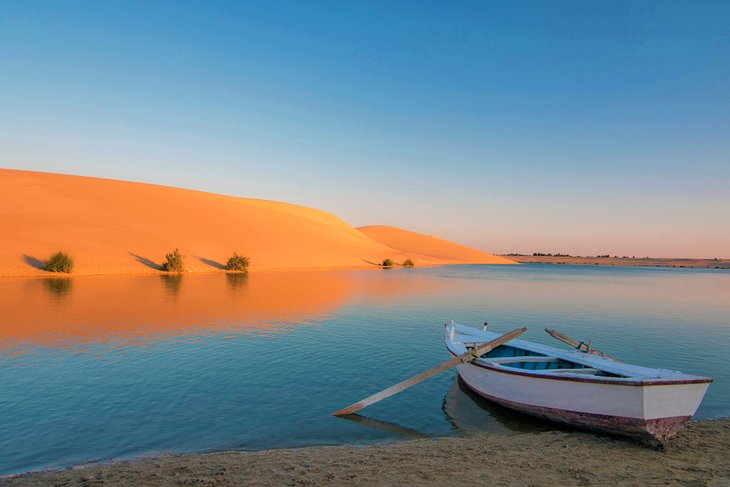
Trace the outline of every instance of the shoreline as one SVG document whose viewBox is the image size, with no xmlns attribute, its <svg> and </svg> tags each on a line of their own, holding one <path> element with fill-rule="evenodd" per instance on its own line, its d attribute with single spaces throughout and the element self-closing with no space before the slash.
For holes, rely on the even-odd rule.
<svg viewBox="0 0 730 487">
<path fill-rule="evenodd" d="M 726 447 L 730 442 L 730 418 L 692 422 L 662 449 L 655 449 L 633 440 L 579 431 L 555 430 L 508 435 L 470 434 L 462 436 L 412 440 L 367 446 L 317 446 L 301 448 L 257 451 L 231 451 L 160 456 L 126 461 L 81 466 L 58 471 L 41 471 L 0 478 L 0 485 L 270 485 L 471 485 L 476 481 L 481 484 L 514 485 L 684 485 L 691 483 L 706 485 L 727 485 L 730 481 L 730 464 L 726 460 Z"/>
<path fill-rule="evenodd" d="M 719 259 L 645 258 L 611 258 L 515 255 L 501 254 L 501 256 L 513 260 L 513 264 L 497 263 L 459 262 L 450 262 L 434 264 L 423 264 L 413 267 L 404 267 L 397 263 L 391 268 L 385 268 L 375 263 L 369 263 L 365 265 L 347 266 L 296 267 L 286 268 L 256 268 L 245 271 L 228 271 L 224 269 L 190 269 L 180 273 L 157 270 L 151 270 L 57 273 L 39 270 L 16 274 L 0 274 L 0 278 L 64 278 L 114 276 L 150 276 L 216 274 L 221 273 L 226 274 L 308 272 L 347 271 L 410 269 L 468 265 L 492 265 L 496 266 L 520 264 L 584 265 L 632 267 L 643 267 L 698 268 L 730 270 L 730 259 Z"/>
<path fill-rule="evenodd" d="M 511 259 L 519 263 L 531 263 L 565 265 L 585 265 L 608 266 L 643 267 L 701 268 L 720 269 L 730 269 L 730 259 L 706 259 L 684 258 L 653 258 L 613 257 L 591 257 L 569 256 L 546 256 L 518 255 L 500 254 L 506 258 Z"/>
<path fill-rule="evenodd" d="M 495 263 L 454 262 L 453 263 L 423 264 L 412 267 L 405 267 L 400 264 L 396 264 L 389 268 L 385 268 L 378 264 L 371 264 L 360 266 L 337 266 L 315 267 L 269 268 L 256 268 L 243 271 L 231 271 L 223 269 L 201 269 L 186 270 L 182 272 L 174 272 L 158 270 L 150 270 L 111 272 L 77 272 L 67 273 L 44 271 L 38 271 L 38 273 L 14 274 L 0 274 L 0 279 L 5 278 L 64 278 L 118 276 L 175 276 L 221 274 L 252 274 L 275 273 L 349 271 L 388 271 L 398 269 L 413 269 L 469 265 L 488 265 L 493 266 L 518 265 L 517 261 L 511 264 Z"/>
</svg>

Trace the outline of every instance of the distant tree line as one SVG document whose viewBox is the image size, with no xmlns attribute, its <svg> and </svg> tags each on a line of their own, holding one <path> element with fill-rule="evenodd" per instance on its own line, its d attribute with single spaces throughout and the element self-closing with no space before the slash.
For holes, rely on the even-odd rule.
<svg viewBox="0 0 730 487">
<path fill-rule="evenodd" d="M 620 257 L 617 255 L 612 256 L 609 254 L 605 254 L 593 256 L 582 256 L 578 255 L 574 256 L 570 254 L 564 253 L 556 253 L 534 252 L 531 256 L 542 257 L 564 257 L 587 258 L 604 258 L 627 259 L 636 259 L 636 256 L 624 256 Z M 528 254 L 514 253 L 508 253 L 502 255 L 509 256 L 525 256 Z M 643 259 L 648 259 L 651 257 L 643 257 Z"/>
<path fill-rule="evenodd" d="M 648 256 L 642 257 L 624 255 L 623 256 L 604 254 L 593 256 L 588 255 L 586 256 L 576 255 L 574 256 L 570 254 L 560 253 L 535 252 L 530 255 L 537 257 L 569 257 L 590 259 L 591 258 L 606 259 L 610 258 L 619 259 L 634 259 L 649 260 L 653 258 Z M 512 252 L 510 253 L 500 254 L 504 256 L 521 257 L 529 256 L 529 254 Z M 719 258 L 708 259 L 709 260 L 718 261 L 722 261 L 725 259 Z"/>
<path fill-rule="evenodd" d="M 541 256 L 560 257 L 573 257 L 573 256 L 569 254 L 555 253 L 546 253 L 536 252 L 531 255 L 536 256 Z"/>
</svg>

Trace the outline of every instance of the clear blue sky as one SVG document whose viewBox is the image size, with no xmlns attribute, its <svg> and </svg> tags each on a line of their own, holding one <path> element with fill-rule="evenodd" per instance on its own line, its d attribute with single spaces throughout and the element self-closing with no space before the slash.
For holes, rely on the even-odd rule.
<svg viewBox="0 0 730 487">
<path fill-rule="evenodd" d="M 584 2 L 375 2 L 275 2 L 0 1 L 0 167 L 69 173 L 158 183 L 244 196 L 286 201 L 329 210 L 354 225 L 390 224 L 441 236 L 495 252 L 538 251 L 666 256 L 730 257 L 730 1 Z"/>
</svg>

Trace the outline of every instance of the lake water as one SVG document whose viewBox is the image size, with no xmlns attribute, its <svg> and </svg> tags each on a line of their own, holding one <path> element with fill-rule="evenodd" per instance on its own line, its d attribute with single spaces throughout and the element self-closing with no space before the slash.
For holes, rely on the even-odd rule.
<svg viewBox="0 0 730 487">
<path fill-rule="evenodd" d="M 167 452 L 198 452 L 231 449 L 251 450 L 319 444 L 361 443 L 482 430 L 498 434 L 554 428 L 549 424 L 513 413 L 472 397 L 456 380 L 452 370 L 367 409 L 358 421 L 332 417 L 330 413 L 449 358 L 443 344 L 443 323 L 449 319 L 479 327 L 486 320 L 492 330 L 505 332 L 519 326 L 528 326 L 527 339 L 559 345 L 542 330 L 550 326 L 578 338 L 592 339 L 596 347 L 622 360 L 648 366 L 666 367 L 715 378 L 696 418 L 730 416 L 730 271 L 699 269 L 660 269 L 530 264 L 518 266 L 456 266 L 422 269 L 161 276 L 83 277 L 64 279 L 0 278 L 0 475 Z"/>
</svg>

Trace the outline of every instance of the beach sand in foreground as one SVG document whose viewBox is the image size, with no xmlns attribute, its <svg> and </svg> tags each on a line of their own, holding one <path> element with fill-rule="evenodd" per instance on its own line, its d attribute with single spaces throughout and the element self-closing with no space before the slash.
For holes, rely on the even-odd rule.
<svg viewBox="0 0 730 487">
<path fill-rule="evenodd" d="M 656 450 L 634 441 L 582 432 L 554 431 L 513 435 L 480 435 L 407 441 L 399 443 L 364 447 L 344 446 L 273 450 L 257 452 L 228 452 L 171 456 L 31 474 L 0 480 L 0 485 L 320 485 L 598 485 L 634 486 L 651 485 L 694 485 L 721 486 L 730 485 L 730 463 L 727 459 L 727 447 L 730 443 L 730 418 L 692 423 L 662 450 Z"/>
</svg>

